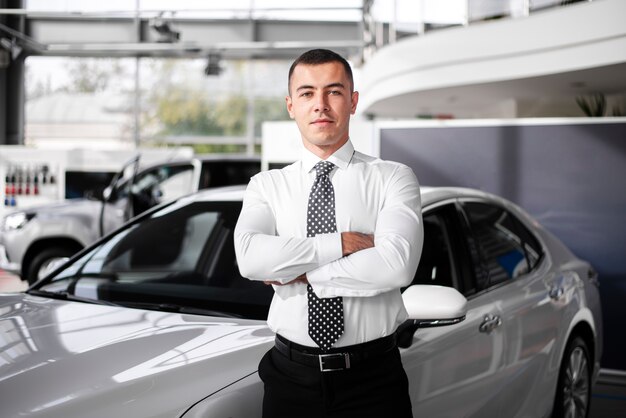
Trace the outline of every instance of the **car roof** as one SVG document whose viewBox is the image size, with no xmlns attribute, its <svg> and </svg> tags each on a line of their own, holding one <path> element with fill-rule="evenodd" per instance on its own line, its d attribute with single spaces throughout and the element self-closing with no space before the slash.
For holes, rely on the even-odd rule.
<svg viewBox="0 0 626 418">
<path fill-rule="evenodd" d="M 232 160 L 241 161 L 256 161 L 260 162 L 262 157 L 254 155 L 230 154 L 198 154 L 194 158 L 201 161 L 234 161 Z"/>
<path fill-rule="evenodd" d="M 420 190 L 421 192 L 422 206 L 430 205 L 438 202 L 456 198 L 476 198 L 492 200 L 502 200 L 499 197 L 476 189 L 455 187 L 429 187 L 423 186 Z M 203 190 L 194 194 L 189 197 L 197 201 L 243 201 L 246 185 L 231 186 L 208 189 Z"/>
<path fill-rule="evenodd" d="M 185 165 L 190 164 L 194 161 L 198 161 L 202 164 L 208 163 L 233 162 L 237 162 L 256 163 L 261 164 L 261 158 L 257 156 L 250 156 L 239 154 L 207 154 L 205 155 L 197 155 L 190 158 L 176 158 L 168 159 L 157 162 L 152 162 L 146 165 L 140 164 L 140 170 L 143 171 L 152 169 L 163 166 Z"/>
</svg>

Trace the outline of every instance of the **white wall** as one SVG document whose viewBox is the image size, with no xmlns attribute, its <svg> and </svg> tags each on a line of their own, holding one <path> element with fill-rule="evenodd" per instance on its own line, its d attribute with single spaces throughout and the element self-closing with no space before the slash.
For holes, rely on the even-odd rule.
<svg viewBox="0 0 626 418">
<path fill-rule="evenodd" d="M 302 140 L 295 121 L 280 121 L 278 122 L 264 122 L 262 129 L 262 170 L 267 170 L 271 163 L 285 164 L 294 162 L 300 158 L 302 149 Z M 355 149 L 369 155 L 378 156 L 378 145 L 375 139 L 373 123 L 354 117 L 350 125 L 350 137 Z"/>
</svg>

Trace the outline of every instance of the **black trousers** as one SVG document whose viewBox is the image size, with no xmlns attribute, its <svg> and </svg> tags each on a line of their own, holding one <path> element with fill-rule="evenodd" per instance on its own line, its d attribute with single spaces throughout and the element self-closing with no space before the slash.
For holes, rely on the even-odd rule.
<svg viewBox="0 0 626 418">
<path fill-rule="evenodd" d="M 273 347 L 262 359 L 259 366 L 259 375 L 264 384 L 263 418 L 270 418 L 349 418 L 353 417 L 366 418 L 384 418 L 388 417 L 401 418 L 412 418 L 411 404 L 408 392 L 408 381 L 400 359 L 399 350 L 396 348 L 347 370 L 322 372 L 318 368 L 293 362 Z"/>
</svg>

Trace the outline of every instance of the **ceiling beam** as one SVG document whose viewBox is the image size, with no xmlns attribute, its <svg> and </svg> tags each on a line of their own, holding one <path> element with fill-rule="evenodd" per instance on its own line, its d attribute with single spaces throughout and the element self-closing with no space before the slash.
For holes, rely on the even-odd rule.
<svg viewBox="0 0 626 418">
<path fill-rule="evenodd" d="M 220 52 L 224 58 L 280 58 L 291 57 L 311 48 L 321 47 L 332 48 L 349 57 L 360 57 L 363 46 L 363 32 L 361 22 L 266 20 L 236 19 L 161 19 L 173 33 L 179 33 L 177 40 L 175 35 L 166 42 L 161 42 L 164 35 L 155 29 L 158 23 L 154 17 L 76 16 L 54 14 L 50 15 L 28 15 L 24 34 L 26 51 L 29 55 L 58 56 L 122 57 L 133 56 L 180 57 L 203 57 L 210 53 Z"/>
</svg>

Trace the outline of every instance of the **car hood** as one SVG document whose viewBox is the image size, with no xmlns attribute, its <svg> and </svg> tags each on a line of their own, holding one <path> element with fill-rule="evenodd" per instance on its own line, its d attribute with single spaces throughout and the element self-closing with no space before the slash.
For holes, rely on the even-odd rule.
<svg viewBox="0 0 626 418">
<path fill-rule="evenodd" d="M 263 321 L 255 321 L 161 312 L 50 299 L 24 294 L 0 295 L 0 401 L 3 416 L 41 417 L 120 416 L 146 417 L 179 416 L 193 404 L 246 376 L 256 373 L 259 358 L 271 347 L 273 335 Z"/>
<path fill-rule="evenodd" d="M 84 198 L 77 198 L 75 199 L 69 199 L 49 204 L 29 207 L 26 212 L 36 213 L 40 214 L 57 213 L 72 213 L 78 211 L 83 212 L 87 209 L 99 208 L 102 202 L 97 200 L 92 200 Z"/>
</svg>

